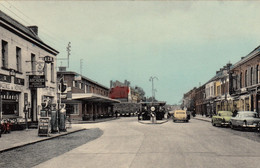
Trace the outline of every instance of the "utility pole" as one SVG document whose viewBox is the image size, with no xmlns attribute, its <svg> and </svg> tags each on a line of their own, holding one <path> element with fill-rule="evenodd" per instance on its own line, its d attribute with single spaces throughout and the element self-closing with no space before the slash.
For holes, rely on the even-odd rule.
<svg viewBox="0 0 260 168">
<path fill-rule="evenodd" d="M 67 56 L 68 62 L 67 60 L 68 64 L 68 69 L 69 67 L 69 59 L 71 48 L 70 50 L 71 46 L 71 42 L 69 42 L 67 48 L 68 55 Z"/>
<path fill-rule="evenodd" d="M 159 79 L 155 76 L 151 76 L 149 80 L 150 81 L 152 82 L 152 101 L 153 103 L 155 97 L 154 93 L 155 95 L 154 90 L 155 92 L 154 87 L 154 82 L 153 84 L 154 79 L 158 79 L 157 80 Z"/>
</svg>

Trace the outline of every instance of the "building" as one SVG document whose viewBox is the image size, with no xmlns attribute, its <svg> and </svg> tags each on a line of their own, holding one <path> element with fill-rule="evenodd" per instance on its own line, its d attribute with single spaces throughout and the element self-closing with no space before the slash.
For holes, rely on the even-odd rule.
<svg viewBox="0 0 260 168">
<path fill-rule="evenodd" d="M 231 95 L 232 93 L 234 107 L 238 110 L 245 110 L 256 111 L 260 114 L 260 91 L 259 72 L 260 50 L 260 46 L 259 46 L 251 52 L 246 56 L 241 58 L 240 62 L 239 60 L 231 69 L 232 85 Z"/>
<path fill-rule="evenodd" d="M 56 91 L 57 93 L 56 70 L 55 71 L 56 64 L 55 57 L 57 56 L 58 52 L 40 39 L 38 35 L 38 26 L 25 26 L 7 15 L 0 10 L 0 24 L 1 56 L 0 67 L 1 65 L 0 74 L 1 104 L 2 118 L 15 118 L 18 120 L 24 120 L 25 116 L 25 112 L 28 113 L 28 121 L 37 122 L 41 108 L 41 103 L 47 100 L 52 104 L 56 104 L 57 100 Z"/>
<path fill-rule="evenodd" d="M 108 97 L 109 93 L 109 89 L 103 85 L 99 84 L 99 83 L 81 75 L 75 72 L 67 71 L 65 67 L 61 67 L 57 73 L 58 79 L 63 78 L 67 86 L 67 90 L 65 94 L 61 94 L 61 103 L 66 103 L 66 111 L 68 116 L 69 114 L 72 119 L 81 120 L 94 120 L 97 118 L 108 117 L 113 116 L 113 103 L 119 103 L 120 101 L 112 99 Z"/>
</svg>

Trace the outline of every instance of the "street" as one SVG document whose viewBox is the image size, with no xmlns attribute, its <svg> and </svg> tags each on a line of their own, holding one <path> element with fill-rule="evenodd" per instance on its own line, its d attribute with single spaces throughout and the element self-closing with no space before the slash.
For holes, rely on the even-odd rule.
<svg viewBox="0 0 260 168">
<path fill-rule="evenodd" d="M 144 124 L 138 123 L 136 118 L 122 118 L 117 120 L 101 123 L 83 125 L 87 128 L 100 128 L 104 132 L 101 137 L 78 147 L 59 156 L 53 158 L 36 166 L 37 168 L 52 167 L 90 167 L 101 168 L 106 167 L 113 168 L 117 167 L 128 168 L 174 167 L 183 168 L 191 167 L 202 168 L 208 167 L 212 168 L 217 167 L 235 168 L 246 167 L 259 167 L 260 161 L 260 149 L 259 140 L 252 140 L 260 137 L 255 132 L 242 132 L 238 135 L 238 131 L 225 128 L 214 127 L 208 122 L 191 119 L 189 123 L 173 123 L 170 119 L 167 123 L 161 124 Z M 247 138 L 248 135 L 255 138 Z"/>
</svg>

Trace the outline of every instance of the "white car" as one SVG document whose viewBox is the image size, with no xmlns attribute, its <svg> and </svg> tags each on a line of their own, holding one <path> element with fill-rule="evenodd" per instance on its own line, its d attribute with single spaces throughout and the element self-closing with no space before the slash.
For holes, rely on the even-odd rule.
<svg viewBox="0 0 260 168">
<path fill-rule="evenodd" d="M 257 113 L 252 111 L 239 111 L 236 116 L 231 118 L 230 121 L 230 127 L 233 129 L 237 127 L 244 128 L 256 128 L 259 122 L 260 122 L 260 118 L 257 117 Z"/>
</svg>

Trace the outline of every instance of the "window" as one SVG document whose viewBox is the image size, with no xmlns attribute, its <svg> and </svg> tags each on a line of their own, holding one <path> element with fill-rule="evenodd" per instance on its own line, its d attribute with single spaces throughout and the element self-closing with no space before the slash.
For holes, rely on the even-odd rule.
<svg viewBox="0 0 260 168">
<path fill-rule="evenodd" d="M 31 54 L 31 70 L 32 74 L 35 74 L 36 72 L 36 59 L 35 54 Z"/>
<path fill-rule="evenodd" d="M 79 89 L 82 89 L 82 83 L 79 83 Z"/>
<path fill-rule="evenodd" d="M 247 69 L 245 72 L 245 81 L 244 82 L 246 88 L 247 86 L 247 78 L 248 80 Z"/>
<path fill-rule="evenodd" d="M 16 70 L 19 72 L 21 72 L 21 48 L 17 47 L 16 48 Z"/>
<path fill-rule="evenodd" d="M 74 80 L 73 83 L 73 87 L 77 86 L 76 85 Z"/>
<path fill-rule="evenodd" d="M 85 85 L 85 93 L 87 93 L 87 85 Z"/>
<path fill-rule="evenodd" d="M 2 67 L 7 68 L 8 67 L 7 63 L 8 49 L 8 43 L 6 41 L 2 40 Z"/>
<path fill-rule="evenodd" d="M 240 88 L 242 88 L 242 71 L 240 74 Z"/>
<path fill-rule="evenodd" d="M 77 104 L 66 104 L 66 108 L 67 114 L 69 111 L 69 114 L 75 115 L 79 114 L 79 105 Z"/>
<path fill-rule="evenodd" d="M 54 82 L 54 75 L 55 77 L 54 69 L 54 65 L 55 64 L 51 63 L 51 82 Z"/>
<path fill-rule="evenodd" d="M 48 66 L 47 68 L 48 64 L 46 63 L 44 63 L 44 69 L 45 81 L 48 81 Z"/>
<path fill-rule="evenodd" d="M 253 67 L 251 67 L 250 74 L 250 85 L 253 85 Z"/>
<path fill-rule="evenodd" d="M 260 83 L 259 82 L 259 65 L 257 65 L 256 68 L 256 84 Z"/>
</svg>

